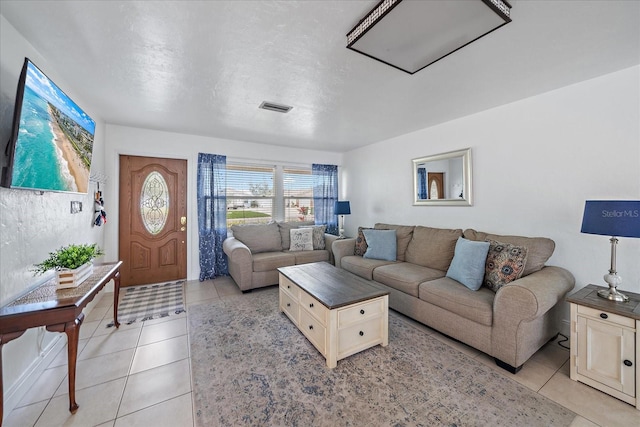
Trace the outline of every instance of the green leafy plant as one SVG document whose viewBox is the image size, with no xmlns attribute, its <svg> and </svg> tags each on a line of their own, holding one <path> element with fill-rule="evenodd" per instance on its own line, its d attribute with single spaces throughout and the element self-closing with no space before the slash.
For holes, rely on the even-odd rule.
<svg viewBox="0 0 640 427">
<path fill-rule="evenodd" d="M 51 269 L 59 270 L 64 269 L 75 269 L 91 261 L 96 257 L 105 254 L 97 244 L 70 244 L 50 253 L 48 258 L 38 264 L 35 264 L 33 269 L 34 275 L 40 275 Z"/>
</svg>

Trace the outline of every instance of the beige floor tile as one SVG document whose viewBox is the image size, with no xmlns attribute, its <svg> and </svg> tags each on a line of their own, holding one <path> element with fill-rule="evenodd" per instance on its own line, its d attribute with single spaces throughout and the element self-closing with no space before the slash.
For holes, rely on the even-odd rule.
<svg viewBox="0 0 640 427">
<path fill-rule="evenodd" d="M 167 427 L 184 426 L 193 426 L 192 396 L 190 392 L 183 395 L 157 404 L 117 419 L 114 427 L 139 426 Z"/>
<path fill-rule="evenodd" d="M 137 373 L 181 360 L 189 357 L 189 348 L 186 334 L 178 337 L 165 340 L 142 346 L 138 346 L 135 351 L 135 355 L 131 367 L 130 374 Z"/>
<path fill-rule="evenodd" d="M 141 329 L 133 329 L 131 330 L 114 332 L 107 335 L 94 336 L 89 340 L 81 353 L 79 354 L 78 359 L 79 360 L 95 357 L 128 349 L 135 348 L 140 334 Z"/>
<path fill-rule="evenodd" d="M 576 381 L 571 380 L 564 365 L 561 370 L 554 374 L 547 384 L 541 388 L 540 393 L 588 420 L 602 426 L 614 427 L 618 426 L 622 427 L 639 426 L 640 414 L 634 407 L 591 387 Z"/>
<path fill-rule="evenodd" d="M 101 322 L 97 320 L 95 321 L 83 322 L 80 327 L 79 339 L 87 339 L 91 337 L 101 323 Z"/>
<path fill-rule="evenodd" d="M 114 297 L 114 293 L 112 292 L 102 292 L 102 297 L 96 306 L 96 307 L 101 306 L 109 306 L 113 305 Z"/>
<path fill-rule="evenodd" d="M 88 322 L 96 321 L 101 321 L 109 311 L 109 306 L 104 305 L 102 306 L 97 306 L 92 309 L 89 313 L 85 313 L 85 321 Z"/>
<path fill-rule="evenodd" d="M 144 323 L 140 321 L 131 323 L 132 324 L 121 323 L 118 328 L 114 327 L 116 326 L 106 327 L 114 321 L 111 315 L 104 318 L 94 332 L 93 336 L 107 335 L 113 333 L 127 331 L 136 329 L 140 330 Z"/>
<path fill-rule="evenodd" d="M 37 427 L 52 426 L 77 426 L 82 427 L 98 425 L 115 419 L 119 404 L 121 400 L 126 380 L 123 378 L 76 391 L 76 398 L 79 408 L 75 414 L 71 414 L 68 409 L 69 402 L 68 395 L 62 395 L 52 399 L 35 426 Z"/>
<path fill-rule="evenodd" d="M 128 349 L 122 351 L 92 358 L 78 361 L 76 368 L 76 390 L 94 386 L 103 383 L 126 377 L 129 371 L 135 350 L 136 349 Z M 54 395 L 57 396 L 68 393 L 67 378 L 60 386 Z"/>
<path fill-rule="evenodd" d="M 115 420 L 112 420 L 105 423 L 95 426 L 96 427 L 114 427 L 115 423 Z"/>
<path fill-rule="evenodd" d="M 222 297 L 242 294 L 240 289 L 235 282 L 226 280 L 221 280 L 219 281 L 215 281 L 214 284 L 219 296 Z"/>
<path fill-rule="evenodd" d="M 572 422 L 570 426 L 571 427 L 599 427 L 598 425 L 578 415 L 577 415 Z"/>
<path fill-rule="evenodd" d="M 118 411 L 118 417 L 120 417 L 182 395 L 191 392 L 190 369 L 189 359 L 184 359 L 180 361 L 131 375 L 128 378 L 121 405 Z"/>
<path fill-rule="evenodd" d="M 141 346 L 187 334 L 187 321 L 185 316 L 174 320 L 169 320 L 165 323 L 144 325 L 139 341 L 138 345 Z"/>
<path fill-rule="evenodd" d="M 544 346 L 529 359 L 529 361 L 534 361 L 556 370 L 563 366 L 565 362 L 569 359 L 570 354 L 568 349 L 564 349 L 558 344 L 556 339 L 555 341 L 548 343 Z"/>
<path fill-rule="evenodd" d="M 65 344 L 59 351 L 49 365 L 48 368 L 51 368 L 61 366 L 68 366 L 67 356 L 68 352 L 66 344 L 66 335 L 63 334 L 65 342 Z M 80 354 L 86 345 L 89 340 L 87 339 L 80 339 L 78 343 L 78 354 Z"/>
<path fill-rule="evenodd" d="M 219 299 L 220 297 L 216 288 L 216 287 L 212 281 L 202 282 L 202 285 L 192 285 L 185 289 L 185 299 L 186 303 L 190 303 L 195 301 L 206 300 L 217 298 Z"/>
<path fill-rule="evenodd" d="M 488 366 L 506 377 L 510 378 L 519 383 L 536 392 L 538 392 L 549 380 L 554 374 L 556 370 L 545 365 L 534 361 L 530 359 L 526 362 L 517 374 L 513 374 L 498 366 L 495 362 L 494 358 L 481 352 L 475 359 Z"/>
<path fill-rule="evenodd" d="M 185 320 L 187 316 L 186 312 L 181 312 L 183 313 L 176 314 L 172 314 L 168 316 L 155 318 L 155 319 L 146 320 L 142 322 L 143 326 L 146 326 L 155 325 L 180 319 L 185 318 Z"/>
<path fill-rule="evenodd" d="M 4 420 L 3 427 L 20 427 L 33 426 L 41 415 L 48 403 L 48 399 L 44 401 L 38 402 L 30 405 L 14 409 Z"/>
<path fill-rule="evenodd" d="M 50 399 L 63 382 L 66 384 L 67 365 L 47 369 L 40 375 L 33 385 L 17 405 L 17 407 L 21 407 L 27 405 L 37 402 Z"/>
</svg>

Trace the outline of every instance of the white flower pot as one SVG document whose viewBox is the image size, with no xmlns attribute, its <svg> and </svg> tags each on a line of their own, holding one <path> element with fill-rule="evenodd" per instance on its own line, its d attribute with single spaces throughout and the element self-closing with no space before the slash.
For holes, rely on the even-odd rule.
<svg viewBox="0 0 640 427">
<path fill-rule="evenodd" d="M 56 270 L 57 288 L 58 289 L 74 288 L 78 286 L 90 276 L 93 272 L 93 263 L 89 262 L 73 270 L 69 269 Z"/>
</svg>

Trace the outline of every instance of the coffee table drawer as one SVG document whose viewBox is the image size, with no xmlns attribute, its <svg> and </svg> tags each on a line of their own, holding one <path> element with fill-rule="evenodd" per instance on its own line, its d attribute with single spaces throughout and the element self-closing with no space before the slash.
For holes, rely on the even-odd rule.
<svg viewBox="0 0 640 427">
<path fill-rule="evenodd" d="M 369 318 L 379 316 L 384 312 L 384 301 L 382 297 L 374 300 L 351 306 L 347 308 L 338 310 L 338 327 L 343 328 L 353 323 L 360 322 Z"/>
<path fill-rule="evenodd" d="M 294 323 L 297 326 L 299 320 L 298 317 L 298 302 L 291 297 L 288 293 L 281 290 L 280 293 L 280 298 L 281 310 L 287 314 L 288 316 Z"/>
<path fill-rule="evenodd" d="M 328 310 L 324 305 L 307 293 L 301 290 L 299 302 L 300 300 L 301 309 L 308 312 L 318 320 L 323 326 L 327 325 L 328 314 Z"/>
<path fill-rule="evenodd" d="M 338 331 L 338 347 L 337 354 L 338 360 L 342 358 L 383 342 L 383 319 L 381 315 L 370 319 L 364 322 L 353 325 Z"/>
<path fill-rule="evenodd" d="M 284 290 L 285 292 L 289 293 L 294 300 L 298 301 L 300 293 L 300 288 L 290 280 L 281 274 L 280 275 L 280 281 L 279 279 L 280 288 Z"/>
<path fill-rule="evenodd" d="M 300 312 L 300 321 L 298 327 L 309 340 L 319 351 L 323 356 L 326 355 L 326 328 L 315 318 L 305 310 L 303 308 Z"/>
</svg>

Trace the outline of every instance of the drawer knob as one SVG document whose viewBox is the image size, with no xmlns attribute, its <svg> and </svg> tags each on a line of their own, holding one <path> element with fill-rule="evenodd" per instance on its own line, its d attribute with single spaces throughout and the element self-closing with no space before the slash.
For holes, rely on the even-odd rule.
<svg viewBox="0 0 640 427">
<path fill-rule="evenodd" d="M 364 332 L 362 331 L 360 331 L 359 334 L 360 336 L 364 336 Z"/>
<path fill-rule="evenodd" d="M 313 325 L 309 325 L 309 329 L 312 330 L 313 330 Z"/>
<path fill-rule="evenodd" d="M 313 308 L 314 306 L 313 302 L 312 304 L 311 302 L 309 305 L 310 308 Z"/>
<path fill-rule="evenodd" d="M 287 285 L 287 288 L 290 289 L 290 285 Z"/>
<path fill-rule="evenodd" d="M 630 367 L 634 364 L 629 360 L 624 360 L 623 364 L 624 362 L 624 366 L 625 365 L 629 367 Z"/>
<path fill-rule="evenodd" d="M 602 319 L 607 319 L 608 317 L 609 316 L 605 313 L 601 313 L 600 316 Z"/>
<path fill-rule="evenodd" d="M 292 305 L 289 303 L 287 303 L 287 307 L 290 307 Z"/>
<path fill-rule="evenodd" d="M 361 315 L 364 315 L 365 314 L 365 310 L 361 309 L 360 312 Z"/>
</svg>

